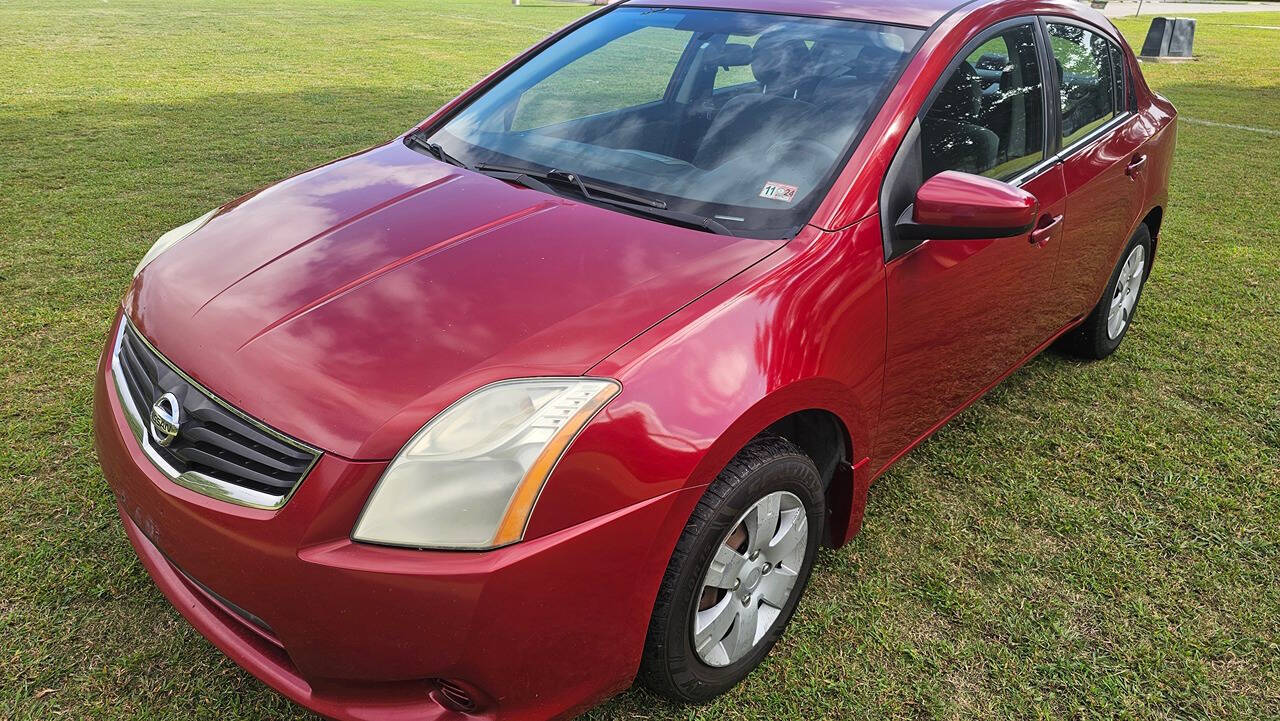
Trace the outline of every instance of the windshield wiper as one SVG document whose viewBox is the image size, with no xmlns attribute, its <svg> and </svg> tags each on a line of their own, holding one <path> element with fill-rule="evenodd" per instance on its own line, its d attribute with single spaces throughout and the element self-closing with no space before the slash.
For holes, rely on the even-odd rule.
<svg viewBox="0 0 1280 721">
<path fill-rule="evenodd" d="M 416 131 L 406 136 L 406 141 L 414 144 L 422 148 L 439 160 L 455 166 L 470 170 L 476 170 L 471 165 L 453 156 L 446 151 L 437 143 L 432 142 L 426 139 L 423 133 Z"/>
<path fill-rule="evenodd" d="M 484 163 L 480 163 L 471 169 L 502 179 L 520 183 L 528 187 L 545 192 L 554 192 L 548 183 L 555 183 L 572 186 L 585 200 L 604 203 L 669 222 L 705 229 L 718 234 L 734 235 L 727 227 L 713 219 L 690 213 L 668 209 L 664 201 L 645 197 L 584 180 L 576 173 L 555 169 L 544 171 Z"/>
<path fill-rule="evenodd" d="M 485 163 L 479 163 L 473 166 L 445 151 L 443 147 L 426 139 L 425 134 L 416 131 L 407 135 L 405 140 L 425 150 L 437 159 L 452 165 L 500 179 L 515 182 L 538 191 L 555 194 L 550 182 L 570 185 L 586 200 L 608 204 L 640 214 L 674 223 L 701 228 L 723 235 L 734 235 L 727 227 L 714 219 L 680 211 L 670 210 L 664 201 L 615 189 L 593 182 L 585 181 L 575 173 L 556 169 L 542 171 Z"/>
<path fill-rule="evenodd" d="M 563 182 L 575 186 L 584 197 L 591 200 L 609 200 L 596 197 L 596 194 L 605 194 L 637 204 L 664 210 L 668 205 L 663 201 L 615 189 L 596 183 L 584 180 L 574 172 L 555 169 L 544 171 L 485 163 L 478 163 L 475 169 L 481 171 L 489 171 L 521 174 L 545 181 Z"/>
</svg>

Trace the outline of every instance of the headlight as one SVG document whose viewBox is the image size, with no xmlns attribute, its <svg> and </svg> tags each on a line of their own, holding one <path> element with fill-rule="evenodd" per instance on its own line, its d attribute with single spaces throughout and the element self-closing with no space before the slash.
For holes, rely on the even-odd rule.
<svg viewBox="0 0 1280 721">
<path fill-rule="evenodd" d="M 146 265 L 172 246 L 183 239 L 202 226 L 219 210 L 215 209 L 200 217 L 165 233 L 156 241 L 143 257 L 133 272 L 135 278 Z"/>
<path fill-rule="evenodd" d="M 546 478 L 577 432 L 621 389 L 614 380 L 587 378 L 538 378 L 497 382 L 467 395 L 433 418 L 404 446 L 384 472 L 355 526 L 353 537 L 357 541 L 424 548 L 487 549 L 521 540 L 530 514 Z"/>
</svg>

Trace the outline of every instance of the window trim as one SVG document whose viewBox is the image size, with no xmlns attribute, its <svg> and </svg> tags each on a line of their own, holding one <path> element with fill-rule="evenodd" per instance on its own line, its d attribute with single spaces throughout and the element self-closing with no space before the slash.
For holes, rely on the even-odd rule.
<svg viewBox="0 0 1280 721">
<path fill-rule="evenodd" d="M 1130 75 L 1127 58 L 1118 44 L 1107 31 L 1096 25 L 1079 19 L 1055 15 L 1037 15 L 1042 30 L 1046 60 L 1052 56 L 1052 48 L 1048 31 L 1048 24 L 1073 25 L 1097 34 L 1104 38 L 1110 47 L 1109 52 L 1120 52 L 1126 90 L 1123 111 L 1117 104 L 1113 95 L 1113 117 L 1105 123 L 1083 136 L 1074 140 L 1071 144 L 1063 146 L 1060 128 L 1062 111 L 1056 71 L 1051 73 L 1053 88 L 1052 114 L 1055 118 L 1054 147 L 1058 149 L 1053 157 L 1055 162 L 1060 162 L 1085 149 L 1097 140 L 1129 121 L 1135 112 L 1128 102 Z"/>
<path fill-rule="evenodd" d="M 1113 85 L 1119 94 L 1116 100 L 1116 108 L 1117 114 L 1130 111 L 1128 87 L 1128 74 L 1126 70 L 1126 61 L 1120 49 L 1115 43 L 1108 40 L 1111 62 L 1111 68 L 1113 75 Z M 1118 69 L 1119 73 L 1118 84 L 1114 76 Z"/>
<path fill-rule="evenodd" d="M 1061 161 L 1061 111 L 1056 70 L 1053 64 L 1052 47 L 1043 15 L 1031 16 L 1035 25 L 1040 65 L 1044 88 L 1044 110 L 1046 118 L 1044 124 L 1045 140 L 1043 160 L 1005 182 L 1018 187 L 1038 176 Z"/>
<path fill-rule="evenodd" d="M 1049 84 L 1046 73 L 1048 47 L 1043 40 L 1037 15 L 1021 15 L 1003 20 L 985 28 L 964 45 L 952 58 L 931 89 L 915 116 L 916 120 L 922 122 L 951 75 L 970 54 L 987 41 L 1011 28 L 1026 25 L 1031 26 L 1036 48 L 1039 69 L 1041 76 L 1042 114 L 1042 159 L 1014 175 L 1004 178 L 991 178 L 998 181 L 1016 185 L 1033 177 L 1046 168 L 1051 158 L 1050 115 L 1056 116 L 1049 111 L 1050 101 L 1057 97 L 1048 93 Z"/>
</svg>

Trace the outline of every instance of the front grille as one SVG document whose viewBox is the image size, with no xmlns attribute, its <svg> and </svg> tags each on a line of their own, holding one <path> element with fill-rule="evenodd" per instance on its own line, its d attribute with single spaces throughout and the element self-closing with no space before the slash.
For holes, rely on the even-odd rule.
<svg viewBox="0 0 1280 721">
<path fill-rule="evenodd" d="M 126 320 L 119 338 L 113 370 L 121 397 L 135 434 L 159 469 L 180 484 L 215 497 L 250 506 L 272 508 L 281 506 L 318 458 L 320 453 L 236 411 L 192 381 L 156 352 Z M 169 393 L 179 421 L 177 433 L 166 445 L 161 445 L 152 416 L 152 408 Z"/>
</svg>

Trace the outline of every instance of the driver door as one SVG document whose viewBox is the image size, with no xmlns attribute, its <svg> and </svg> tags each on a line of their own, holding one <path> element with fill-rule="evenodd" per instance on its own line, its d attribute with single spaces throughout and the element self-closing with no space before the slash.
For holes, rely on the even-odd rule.
<svg viewBox="0 0 1280 721">
<path fill-rule="evenodd" d="M 1045 158 L 1046 102 L 1043 52 L 1034 18 L 1001 23 L 967 46 L 942 80 L 913 130 L 919 137 L 904 140 L 904 151 L 918 153 L 917 172 L 891 171 L 886 183 L 900 187 L 897 204 L 909 203 L 922 181 L 944 170 L 956 170 L 1010 182 L 1037 197 L 1040 209 L 1036 232 L 1013 237 L 969 240 L 928 240 L 907 249 L 888 237 L 886 272 L 888 316 L 883 409 L 873 458 L 880 469 L 957 412 L 1037 349 L 1053 331 L 1053 276 L 1059 251 L 1065 191 L 1061 165 Z M 896 217 L 893 199 L 882 201 L 882 213 Z"/>
</svg>

